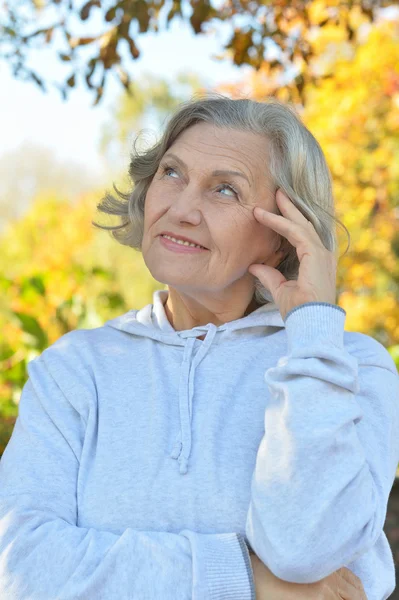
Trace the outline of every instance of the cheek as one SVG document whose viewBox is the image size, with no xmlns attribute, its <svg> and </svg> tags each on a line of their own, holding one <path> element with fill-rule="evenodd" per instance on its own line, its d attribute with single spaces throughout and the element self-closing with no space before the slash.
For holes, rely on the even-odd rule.
<svg viewBox="0 0 399 600">
<path fill-rule="evenodd" d="M 145 216 L 149 223 L 153 222 L 155 218 L 155 220 L 163 214 L 171 206 L 173 201 L 173 197 L 171 193 L 166 189 L 162 189 L 156 185 L 152 185 L 148 190 L 146 195 L 145 204 Z"/>
<path fill-rule="evenodd" d="M 250 235 L 246 237 L 247 250 L 246 255 L 256 262 L 260 258 L 264 259 L 265 255 L 272 253 L 276 250 L 278 243 L 277 234 L 272 230 L 261 225 L 258 226 L 254 223 Z"/>
<path fill-rule="evenodd" d="M 144 204 L 144 223 L 146 227 L 151 227 L 157 219 L 162 213 L 161 198 L 157 197 L 156 190 L 150 188 L 147 192 Z"/>
</svg>

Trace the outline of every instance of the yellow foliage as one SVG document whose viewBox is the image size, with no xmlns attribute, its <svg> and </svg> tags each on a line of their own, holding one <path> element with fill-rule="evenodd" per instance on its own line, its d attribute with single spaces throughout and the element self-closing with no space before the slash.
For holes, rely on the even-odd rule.
<svg viewBox="0 0 399 600">
<path fill-rule="evenodd" d="M 318 25 L 325 19 L 329 16 L 325 0 L 316 0 L 310 4 L 308 10 L 308 14 L 309 20 L 312 25 Z"/>
<path fill-rule="evenodd" d="M 337 278 L 338 303 L 347 313 L 345 329 L 370 334 L 387 346 L 399 346 L 399 307 L 397 302 L 399 274 L 398 248 L 399 146 L 399 24 L 393 21 L 373 25 L 356 51 L 345 42 L 344 19 L 337 25 L 318 27 L 329 9 L 338 7 L 355 29 L 366 20 L 357 8 L 347 6 L 337 0 L 314 0 L 308 3 L 308 17 L 314 26 L 306 31 L 302 23 L 293 19 L 285 24 L 288 29 L 298 25 L 315 54 L 309 66 L 298 60 L 298 68 L 303 71 L 332 74 L 330 78 L 320 80 L 318 85 L 305 85 L 305 107 L 298 106 L 302 118 L 323 148 L 332 173 L 337 215 L 351 232 L 350 250 L 339 260 Z M 27 375 L 20 366 L 39 352 L 29 341 L 29 334 L 13 316 L 17 313 L 30 317 L 32 328 L 46 333 L 49 345 L 70 329 L 96 326 L 110 318 L 151 301 L 153 291 L 161 285 L 152 279 L 140 253 L 118 244 L 108 233 L 96 230 L 90 222 L 97 219 L 96 205 L 105 190 L 95 190 L 90 194 L 81 195 L 73 204 L 50 195 L 38 197 L 31 209 L 22 219 L 10 224 L 0 240 L 0 274 L 6 287 L 0 291 L 0 329 L 2 333 L 0 351 L 7 354 L 0 358 L 0 409 L 10 397 L 17 404 L 20 391 L 16 382 L 24 383 Z M 225 85 L 217 90 L 235 97 L 247 96 L 260 100 L 272 93 L 285 102 L 291 98 L 290 86 L 281 87 L 278 74 L 265 62 L 257 72 L 253 72 L 238 84 Z M 4 370 L 11 362 L 15 371 L 10 379 L 4 378 Z"/>
<path fill-rule="evenodd" d="M 399 305 L 397 301 L 399 273 L 399 260 L 393 249 L 393 240 L 398 234 L 399 160 L 399 23 L 395 21 L 383 21 L 368 27 L 368 33 L 355 51 L 349 49 L 339 26 L 312 27 L 306 33 L 316 57 L 309 68 L 333 73 L 332 77 L 319 81 L 318 86 L 306 85 L 304 107 L 299 107 L 302 119 L 321 145 L 332 173 L 337 215 L 349 230 L 352 244 L 347 254 L 341 258 L 338 267 L 337 286 L 340 291 L 338 302 L 347 312 L 346 329 L 372 334 L 387 346 L 397 345 L 399 341 Z M 275 90 L 275 81 L 267 80 L 268 68 L 266 64 L 257 72 L 253 72 L 241 83 L 230 86 L 229 93 L 235 98 L 245 86 L 248 96 L 261 101 Z M 309 4 L 308 12 L 311 23 L 316 25 L 325 19 L 329 7 L 344 6 L 336 0 L 315 0 Z M 350 24 L 356 27 L 367 21 L 357 8 L 347 8 Z M 274 94 L 284 100 L 288 91 L 283 89 Z"/>
<path fill-rule="evenodd" d="M 133 308 L 151 300 L 153 290 L 161 286 L 150 277 L 141 255 L 130 248 L 121 246 L 106 232 L 95 229 L 90 221 L 98 219 L 96 204 L 104 193 L 103 189 L 79 196 L 74 203 L 60 201 L 52 196 L 39 196 L 23 218 L 10 224 L 0 240 L 0 273 L 12 282 L 6 294 L 0 297 L 0 325 L 3 343 L 14 349 L 24 344 L 24 334 L 16 321 L 10 320 L 10 314 L 17 312 L 33 316 L 47 335 L 51 344 L 66 331 L 58 312 L 62 309 L 70 330 L 81 327 L 85 309 L 90 312 L 82 325 L 93 326 L 121 313 L 121 307 L 117 306 L 115 310 L 109 308 L 104 293 L 118 294 Z M 38 293 L 34 286 L 24 285 L 28 279 L 38 275 L 42 277 L 45 288 L 45 294 Z M 92 270 L 100 268 L 110 273 L 105 277 L 92 275 Z M 72 306 L 62 308 L 67 300 L 72 300 Z"/>
</svg>

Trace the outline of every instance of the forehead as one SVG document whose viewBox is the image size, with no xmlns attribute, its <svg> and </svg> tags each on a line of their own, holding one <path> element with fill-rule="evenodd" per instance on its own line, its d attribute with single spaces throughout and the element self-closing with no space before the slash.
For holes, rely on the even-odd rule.
<svg viewBox="0 0 399 600">
<path fill-rule="evenodd" d="M 178 154 L 185 161 L 189 168 L 199 165 L 204 168 L 209 165 L 209 168 L 240 168 L 250 179 L 255 181 L 265 177 L 268 162 L 267 139 L 259 134 L 228 128 L 220 128 L 210 123 L 198 123 L 183 131 L 168 150 Z"/>
</svg>

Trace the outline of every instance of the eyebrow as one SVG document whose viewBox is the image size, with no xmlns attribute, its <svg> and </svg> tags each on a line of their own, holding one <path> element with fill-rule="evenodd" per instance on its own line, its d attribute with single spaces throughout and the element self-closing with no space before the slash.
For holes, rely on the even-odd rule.
<svg viewBox="0 0 399 600">
<path fill-rule="evenodd" d="M 231 175 L 240 177 L 245 179 L 251 187 L 251 184 L 246 175 L 238 171 L 228 170 L 214 170 L 211 174 L 212 176 Z M 174 154 L 170 152 L 163 157 L 165 158 L 169 157 L 173 158 L 184 167 L 187 168 L 187 166 L 184 162 L 184 161 Z"/>
</svg>

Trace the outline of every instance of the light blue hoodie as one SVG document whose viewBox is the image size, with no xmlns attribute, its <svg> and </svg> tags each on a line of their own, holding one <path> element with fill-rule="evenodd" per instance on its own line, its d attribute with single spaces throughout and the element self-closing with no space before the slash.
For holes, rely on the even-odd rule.
<svg viewBox="0 0 399 600">
<path fill-rule="evenodd" d="M 139 310 L 132 310 L 98 328 L 70 331 L 28 363 L 29 377 L 23 389 L 15 428 L 0 463 L 0 600 L 254 600 L 255 594 L 247 544 L 278 578 L 297 583 L 317 582 L 345 565 L 362 580 L 368 600 L 386 600 L 395 588 L 393 556 L 383 530 L 388 500 L 399 459 L 399 376 L 391 356 L 381 344 L 367 335 L 344 331 L 346 312 L 340 307 L 325 303 L 309 303 L 291 310 L 284 322 L 274 303 L 265 305 L 246 316 L 218 327 L 213 324 L 176 332 L 167 319 L 164 308 L 168 290 L 156 290 L 152 303 Z"/>
</svg>

